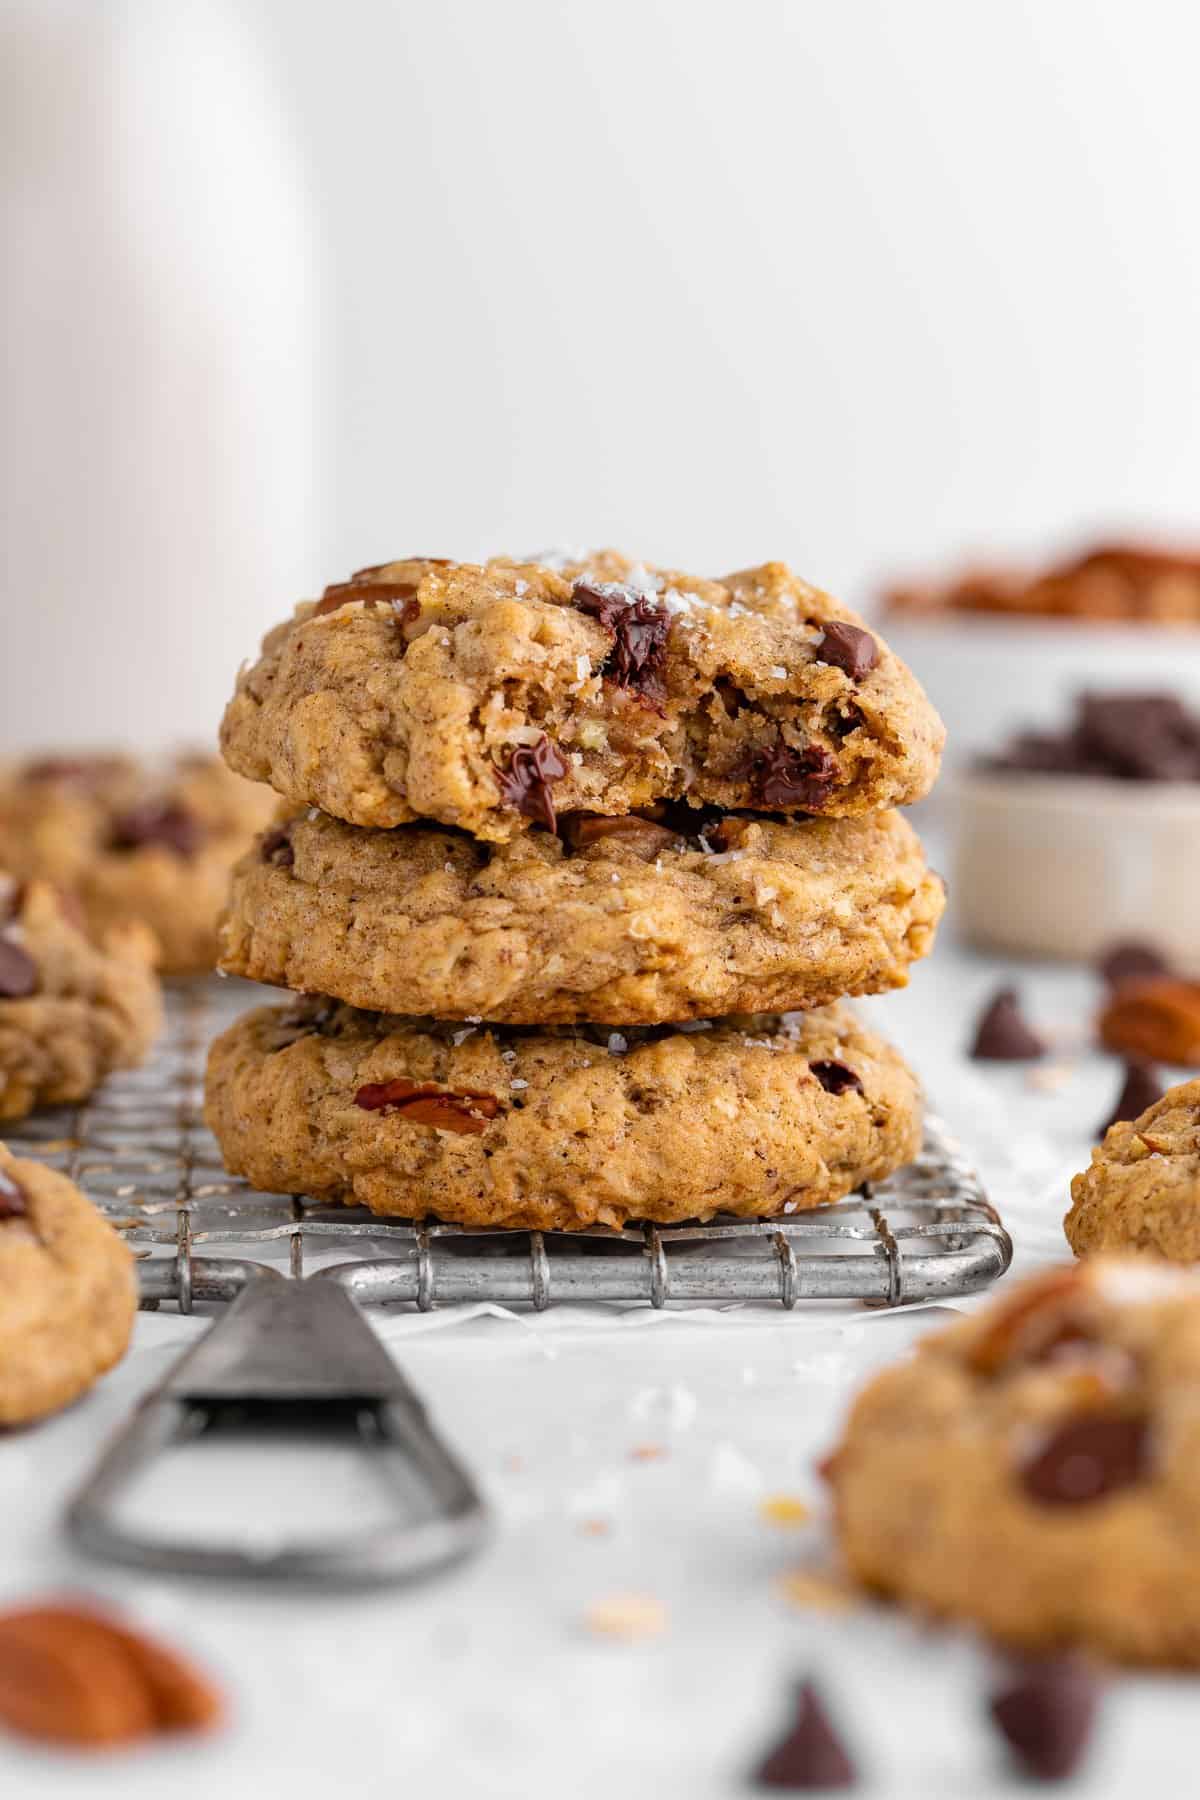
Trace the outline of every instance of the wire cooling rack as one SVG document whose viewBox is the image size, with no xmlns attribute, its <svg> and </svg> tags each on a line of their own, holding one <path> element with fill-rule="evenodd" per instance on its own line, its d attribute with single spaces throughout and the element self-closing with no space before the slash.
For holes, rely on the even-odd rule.
<svg viewBox="0 0 1200 1800">
<path fill-rule="evenodd" d="M 316 1260 L 362 1304 L 406 1303 L 427 1311 L 440 1303 L 492 1301 L 543 1309 L 558 1301 L 644 1301 L 654 1306 L 774 1300 L 789 1308 L 806 1299 L 853 1299 L 885 1305 L 966 1295 L 990 1285 L 1010 1264 L 1012 1244 L 968 1160 L 937 1118 L 927 1117 L 923 1151 L 909 1167 L 827 1208 L 766 1222 L 735 1221 L 562 1234 L 391 1222 L 357 1209 L 316 1204 L 302 1197 L 260 1194 L 227 1174 L 202 1118 L 204 1065 L 208 1042 L 263 991 L 240 982 L 211 979 L 177 983 L 167 992 L 167 1033 L 146 1068 L 114 1077 L 82 1107 L 42 1112 L 6 1133 L 15 1152 L 41 1160 L 71 1175 L 138 1250 L 142 1305 L 229 1300 L 262 1272 L 305 1276 Z"/>
</svg>

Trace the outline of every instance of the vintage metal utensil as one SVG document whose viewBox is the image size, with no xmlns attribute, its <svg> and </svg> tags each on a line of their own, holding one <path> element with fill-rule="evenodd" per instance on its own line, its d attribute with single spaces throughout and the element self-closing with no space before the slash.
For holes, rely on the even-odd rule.
<svg viewBox="0 0 1200 1800">
<path fill-rule="evenodd" d="M 67 1527 L 75 1542 L 92 1554 L 148 1570 L 357 1583 L 417 1578 L 475 1551 L 488 1533 L 487 1511 L 467 1472 L 433 1430 L 420 1400 L 349 1298 L 335 1283 L 268 1278 L 249 1282 L 199 1343 L 184 1355 L 110 1446 L 67 1512 Z M 206 1543 L 139 1530 L 121 1521 L 121 1501 L 157 1456 L 216 1434 L 252 1434 L 257 1445 L 274 1434 L 357 1443 L 394 1506 L 394 1522 L 357 1530 L 340 1523 L 320 1540 L 289 1538 L 285 1523 L 276 1544 Z"/>
</svg>

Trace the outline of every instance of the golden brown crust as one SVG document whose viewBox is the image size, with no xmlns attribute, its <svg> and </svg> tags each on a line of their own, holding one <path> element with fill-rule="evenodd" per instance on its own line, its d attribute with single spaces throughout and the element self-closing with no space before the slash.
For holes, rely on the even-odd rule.
<svg viewBox="0 0 1200 1800">
<path fill-rule="evenodd" d="M 945 733 L 911 672 L 877 638 L 856 674 L 854 654 L 825 647 L 827 627 L 849 628 L 854 644 L 864 629 L 857 617 L 776 562 L 715 582 L 642 567 L 607 551 L 561 569 L 497 559 L 483 566 L 407 561 L 382 565 L 269 633 L 258 662 L 242 674 L 222 726 L 222 748 L 232 768 L 272 785 L 286 799 L 367 827 L 391 827 L 423 816 L 501 842 L 526 829 L 540 810 L 519 811 L 509 777 L 515 758 L 549 744 L 551 807 L 616 815 L 678 796 L 720 806 L 855 816 L 920 799 L 933 784 Z M 638 601 L 649 633 L 665 637 L 642 672 L 621 677 L 619 633 L 581 607 L 575 579 L 624 585 L 615 608 Z"/>
<path fill-rule="evenodd" d="M 9 765 L 0 772 L 0 865 L 20 878 L 43 877 L 76 895 L 92 933 L 99 937 L 113 925 L 139 919 L 153 931 L 160 945 L 160 968 L 169 975 L 204 972 L 215 966 L 215 927 L 232 864 L 273 815 L 273 796 L 233 775 L 216 756 L 182 755 L 161 766 L 142 764 L 126 756 L 65 753 L 63 757 Z M 123 830 L 130 842 L 114 843 Z"/>
<path fill-rule="evenodd" d="M 1104 1251 L 1145 1251 L 1178 1263 L 1200 1262 L 1200 1080 L 1175 1086 L 1134 1121 L 1122 1121 L 1109 1128 L 1101 1145 L 1093 1150 L 1090 1167 L 1071 1180 L 1072 1207 L 1063 1223 L 1066 1236 L 1077 1255 L 1085 1256 Z"/>
<path fill-rule="evenodd" d="M 1129 1663 L 1200 1664 L 1200 1542 L 1195 1523 L 1200 1490 L 1200 1416 L 1194 1400 L 1200 1376 L 1200 1281 L 1143 1259 L 1101 1258 L 1070 1271 L 1052 1270 L 1004 1292 L 984 1310 L 921 1342 L 914 1357 L 876 1376 L 854 1404 L 841 1444 L 828 1465 L 841 1548 L 851 1571 L 865 1585 L 932 1614 L 968 1622 L 1007 1644 L 1036 1652 L 1076 1644 Z"/>
<path fill-rule="evenodd" d="M 68 1405 L 123 1356 L 131 1333 L 137 1302 L 133 1257 L 125 1243 L 68 1178 L 36 1162 L 17 1159 L 0 1144 L 0 1178 L 6 1191 L 15 1183 L 21 1197 L 16 1205 L 0 1203 L 0 1427 L 25 1423 Z"/>
<path fill-rule="evenodd" d="M 649 1024 L 736 1012 L 790 1010 L 904 985 L 911 962 L 929 951 L 944 902 L 942 883 L 927 870 L 916 836 L 899 814 L 883 812 L 863 820 L 787 822 L 729 815 L 700 840 L 628 815 L 621 821 L 586 819 L 567 831 L 596 833 L 576 850 L 543 830 L 491 847 L 444 828 L 406 826 L 387 832 L 351 827 L 322 815 L 301 818 L 267 837 L 238 864 L 221 930 L 221 966 L 229 972 L 293 990 L 333 995 L 351 1005 L 386 1012 L 531 1023 L 590 1021 Z"/>
<path fill-rule="evenodd" d="M 645 1219 L 668 1222 L 726 1213 L 759 1218 L 821 1205 L 911 1160 L 921 1139 L 919 1087 L 899 1055 L 842 1008 L 679 1031 L 535 1030 L 435 1025 L 428 1021 L 380 1017 L 315 1001 L 249 1013 L 215 1041 L 209 1057 L 206 1116 L 230 1169 L 266 1191 L 303 1192 L 403 1217 L 431 1216 L 470 1225 L 566 1230 Z M 440 1116 L 425 1104 L 432 1093 L 445 1097 Z"/>
<path fill-rule="evenodd" d="M 60 894 L 44 881 L 32 881 L 15 890 L 11 880 L 0 875 L 0 945 L 9 945 L 29 970 L 28 992 L 0 995 L 0 1120 L 20 1119 L 36 1106 L 75 1103 L 87 1097 L 112 1070 L 140 1065 L 162 1027 L 162 1001 L 154 966 L 157 946 L 147 927 L 132 921 L 106 929 L 98 943 L 91 943 L 73 922 Z"/>
</svg>

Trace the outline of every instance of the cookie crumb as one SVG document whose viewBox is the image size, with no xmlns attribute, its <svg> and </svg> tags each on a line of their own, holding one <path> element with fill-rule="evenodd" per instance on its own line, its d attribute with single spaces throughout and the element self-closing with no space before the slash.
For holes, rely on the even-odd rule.
<svg viewBox="0 0 1200 1800">
<path fill-rule="evenodd" d="M 790 1605 L 800 1610 L 839 1614 L 854 1610 L 859 1603 L 858 1595 L 845 1579 L 833 1570 L 823 1571 L 816 1569 L 799 1568 L 789 1572 L 781 1578 L 779 1585 L 780 1596 Z"/>
<path fill-rule="evenodd" d="M 781 1493 L 764 1496 L 759 1505 L 760 1515 L 766 1523 L 785 1528 L 796 1528 L 808 1522 L 811 1516 L 810 1507 L 797 1496 Z"/>
<path fill-rule="evenodd" d="M 592 1635 L 628 1642 L 642 1641 L 662 1635 L 667 1626 L 667 1614 L 664 1605 L 652 1595 L 633 1593 L 617 1593 L 592 1603 L 584 1616 L 585 1626 Z"/>
</svg>

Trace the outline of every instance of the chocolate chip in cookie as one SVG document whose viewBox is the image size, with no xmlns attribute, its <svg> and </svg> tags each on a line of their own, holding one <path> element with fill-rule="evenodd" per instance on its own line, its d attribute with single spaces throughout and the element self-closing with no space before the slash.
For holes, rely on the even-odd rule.
<svg viewBox="0 0 1200 1800">
<path fill-rule="evenodd" d="M 352 602 L 362 602 L 369 607 L 389 602 L 397 611 L 414 599 L 419 585 L 414 581 L 380 582 L 355 578 L 349 581 L 328 586 L 316 606 L 314 616 L 324 615 Z"/>
<path fill-rule="evenodd" d="M 647 862 L 652 861 L 665 850 L 679 843 L 680 834 L 665 826 L 635 814 L 608 818 L 584 812 L 575 812 L 563 816 L 558 822 L 558 834 L 571 852 L 578 852 L 607 839 L 613 839 Z"/>
<path fill-rule="evenodd" d="M 990 1714 L 1023 1768 L 1042 1781 L 1060 1781 L 1071 1775 L 1078 1765 L 1093 1728 L 1098 1698 L 1098 1683 L 1081 1659 L 1071 1655 L 1028 1662 L 990 1698 Z"/>
<path fill-rule="evenodd" d="M 1165 1089 L 1154 1065 L 1143 1058 L 1131 1058 L 1126 1060 L 1123 1085 L 1112 1112 L 1099 1129 L 1099 1135 L 1102 1139 L 1110 1127 L 1119 1122 L 1136 1120 L 1150 1107 L 1163 1097 Z"/>
<path fill-rule="evenodd" d="M 796 1696 L 796 1718 L 790 1731 L 770 1753 L 756 1771 L 755 1784 L 761 1787 L 798 1791 L 849 1789 L 857 1784 L 857 1773 L 845 1749 L 836 1734 L 813 1682 L 809 1680 L 799 1686 Z"/>
<path fill-rule="evenodd" d="M 850 1091 L 863 1092 L 863 1083 L 857 1073 L 841 1062 L 827 1059 L 811 1062 L 809 1066 L 811 1072 L 825 1091 L 836 1097 Z"/>
<path fill-rule="evenodd" d="M 534 744 L 518 746 L 512 753 L 507 769 L 494 768 L 496 780 L 505 801 L 524 815 L 542 823 L 550 831 L 555 831 L 556 817 L 550 784 L 565 775 L 567 765 L 557 746 L 543 732 Z"/>
<path fill-rule="evenodd" d="M 459 1134 L 481 1135 L 501 1111 L 499 1098 L 493 1093 L 477 1090 L 449 1090 L 427 1083 L 415 1083 L 406 1078 L 396 1078 L 387 1082 L 366 1084 L 358 1089 L 354 1097 L 356 1105 L 364 1110 L 398 1113 L 409 1122 Z"/>
<path fill-rule="evenodd" d="M 265 833 L 259 842 L 260 855 L 263 862 L 282 867 L 291 867 L 294 863 L 294 849 L 287 828 L 279 827 Z"/>
<path fill-rule="evenodd" d="M 185 806 L 177 802 L 151 800 L 118 815 L 112 820 L 109 838 L 110 848 L 117 850 L 134 850 L 147 847 L 163 847 L 184 858 L 194 855 L 206 836 L 204 824 Z"/>
<path fill-rule="evenodd" d="M 729 772 L 731 780 L 748 782 L 755 802 L 765 808 L 821 810 L 840 774 L 836 760 L 824 747 L 812 745 L 800 750 L 780 740 L 766 748 L 753 751 L 739 760 Z"/>
<path fill-rule="evenodd" d="M 827 625 L 815 648 L 815 660 L 836 666 L 853 679 L 860 679 L 875 668 L 879 661 L 879 647 L 875 639 L 866 630 L 844 623 L 836 621 Z"/>
<path fill-rule="evenodd" d="M 36 992 L 39 980 L 38 967 L 32 956 L 9 936 L 0 935 L 0 999 L 24 999 Z"/>
<path fill-rule="evenodd" d="M 5 1171 L 0 1168 L 0 1222 L 28 1216 L 28 1207 L 25 1192 L 16 1180 Z"/>
<path fill-rule="evenodd" d="M 980 1017 L 969 1054 L 973 1060 L 1016 1061 L 1036 1060 L 1046 1054 L 1046 1045 L 1021 1014 L 1016 990 L 1002 987 L 989 1001 Z"/>
<path fill-rule="evenodd" d="M 1080 1506 L 1099 1501 L 1145 1477 L 1149 1462 L 1149 1421 L 1141 1414 L 1083 1413 L 1066 1418 L 1054 1428 L 1051 1437 L 1022 1470 L 1022 1483 L 1028 1496 L 1039 1504 L 1050 1506 Z"/>
<path fill-rule="evenodd" d="M 619 585 L 575 581 L 572 592 L 575 605 L 613 634 L 613 647 L 601 670 L 603 675 L 621 687 L 634 689 L 653 701 L 663 699 L 665 692 L 663 672 L 666 644 L 673 620 L 670 612 L 641 595 L 634 597 Z"/>
</svg>

